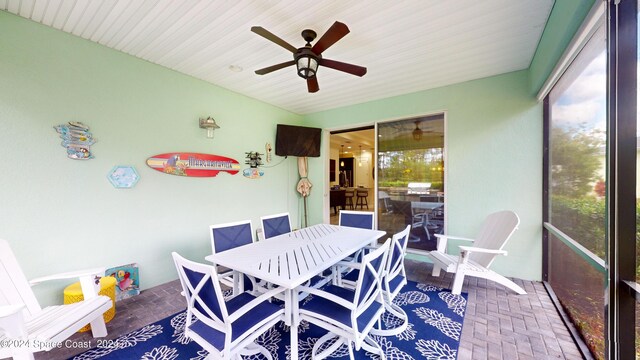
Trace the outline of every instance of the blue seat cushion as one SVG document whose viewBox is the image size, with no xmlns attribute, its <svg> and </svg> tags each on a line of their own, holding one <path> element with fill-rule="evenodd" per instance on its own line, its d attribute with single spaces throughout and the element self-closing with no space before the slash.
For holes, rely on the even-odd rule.
<svg viewBox="0 0 640 360">
<path fill-rule="evenodd" d="M 349 272 L 343 276 L 342 277 L 343 280 L 352 281 L 350 282 L 355 282 L 358 280 L 359 274 L 359 270 L 357 269 L 353 269 L 353 270 Z"/>
<path fill-rule="evenodd" d="M 351 321 L 351 310 L 344 307 L 330 300 L 315 295 L 305 304 L 301 305 L 300 309 L 315 313 L 335 320 L 349 328 L 352 326 Z M 383 304 L 375 301 L 357 318 L 358 330 L 364 328 L 376 316 L 376 312 L 383 308 Z M 335 285 L 329 285 L 321 290 L 335 295 L 349 302 L 353 302 L 355 292 Z"/>
<path fill-rule="evenodd" d="M 257 324 L 272 316 L 282 309 L 277 305 L 264 301 L 251 309 L 232 324 L 232 337 L 231 341 L 235 341 L 240 336 Z M 213 346 L 220 351 L 224 350 L 225 334 L 208 326 L 201 321 L 196 321 L 188 328 L 197 334 L 208 342 Z M 230 315 L 249 302 L 255 299 L 255 296 L 245 292 L 233 298 L 226 302 L 227 309 Z"/>
<path fill-rule="evenodd" d="M 311 287 L 317 287 L 318 284 L 322 282 L 326 282 L 327 281 L 326 277 L 317 275 L 311 278 L 308 286 Z M 331 274 L 330 272 L 325 276 L 327 276 Z"/>
</svg>

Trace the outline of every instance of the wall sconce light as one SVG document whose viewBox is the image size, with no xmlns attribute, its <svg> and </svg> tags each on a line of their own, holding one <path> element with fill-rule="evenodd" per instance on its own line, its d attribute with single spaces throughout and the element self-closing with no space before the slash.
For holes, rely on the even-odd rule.
<svg viewBox="0 0 640 360">
<path fill-rule="evenodd" d="M 207 130 L 207 138 L 212 139 L 214 138 L 214 130 L 220 128 L 212 117 L 208 117 L 206 118 L 200 118 L 199 121 L 199 127 Z"/>
</svg>

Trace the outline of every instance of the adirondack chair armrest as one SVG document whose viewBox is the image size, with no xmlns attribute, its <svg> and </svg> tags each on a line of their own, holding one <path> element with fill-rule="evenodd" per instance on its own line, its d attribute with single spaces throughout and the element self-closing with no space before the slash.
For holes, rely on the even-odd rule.
<svg viewBox="0 0 640 360">
<path fill-rule="evenodd" d="M 20 312 L 24 307 L 24 305 L 22 304 L 19 304 L 15 305 L 4 305 L 0 306 L 0 318 L 3 318 L 8 317 Z"/>
<path fill-rule="evenodd" d="M 29 282 L 31 286 L 33 286 L 46 281 L 76 278 L 80 278 L 94 276 L 104 276 L 105 269 L 106 268 L 103 267 L 99 268 L 87 269 L 83 270 L 50 275 L 33 279 Z"/>
<path fill-rule="evenodd" d="M 459 246 L 460 251 L 468 253 L 475 252 L 491 254 L 500 255 L 507 255 L 508 253 L 507 251 L 503 250 L 490 249 L 474 247 L 464 246 Z"/>
<path fill-rule="evenodd" d="M 437 239 L 437 251 L 439 252 L 446 253 L 447 245 L 449 239 L 466 241 L 473 242 L 475 241 L 475 239 L 467 238 L 456 236 L 440 234 L 435 234 L 435 235 Z"/>
<path fill-rule="evenodd" d="M 24 316 L 22 310 L 24 307 L 23 303 L 16 305 L 4 305 L 0 306 L 0 331 L 0 335 L 4 334 L 8 338 L 19 338 L 25 335 L 25 325 Z"/>
</svg>

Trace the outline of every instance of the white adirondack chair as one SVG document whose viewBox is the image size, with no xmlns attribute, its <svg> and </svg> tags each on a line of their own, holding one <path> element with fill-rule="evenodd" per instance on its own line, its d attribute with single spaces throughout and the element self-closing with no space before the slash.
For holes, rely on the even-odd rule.
<svg viewBox="0 0 640 360">
<path fill-rule="evenodd" d="M 104 275 L 104 268 L 99 268 L 83 271 L 66 273 L 39 278 L 28 282 L 17 261 L 8 243 L 0 238 L 0 342 L 9 345 L 0 347 L 0 358 L 12 357 L 16 359 L 33 359 L 33 352 L 48 351 L 86 325 L 90 323 L 94 338 L 108 335 L 102 314 L 113 306 L 110 297 L 98 295 L 98 286 L 95 280 L 97 275 Z M 85 300 L 72 304 L 41 308 L 30 286 L 47 280 L 80 278 L 81 286 Z"/>
<path fill-rule="evenodd" d="M 501 211 L 488 215 L 475 239 L 464 238 L 446 235 L 436 234 L 437 240 L 437 250 L 431 251 L 428 255 L 434 264 L 432 276 L 439 276 L 441 268 L 449 273 L 455 273 L 452 289 L 452 294 L 460 294 L 465 276 L 484 278 L 498 283 L 522 295 L 527 293 L 521 287 L 505 277 L 489 269 L 492 263 L 497 255 L 507 255 L 507 251 L 501 250 L 518 227 L 520 220 L 516 213 L 512 211 Z M 460 252 L 459 256 L 446 253 L 448 239 L 463 240 L 473 242 L 473 246 L 459 246 Z"/>
</svg>

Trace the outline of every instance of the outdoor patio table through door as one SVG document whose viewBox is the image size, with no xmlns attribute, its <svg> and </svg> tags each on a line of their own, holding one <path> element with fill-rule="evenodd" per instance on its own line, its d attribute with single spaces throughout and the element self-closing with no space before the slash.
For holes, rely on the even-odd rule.
<svg viewBox="0 0 640 360">
<path fill-rule="evenodd" d="M 286 288 L 285 297 L 285 317 L 287 325 L 290 325 L 291 347 L 291 359 L 297 359 L 298 355 L 298 302 L 292 300 L 298 298 L 297 287 L 303 284 L 314 276 L 321 273 L 354 252 L 377 241 L 386 232 L 375 230 L 371 230 L 324 224 L 319 224 L 232 249 L 205 257 L 206 261 L 232 269 L 237 272 L 257 277 L 267 282 Z"/>
</svg>

